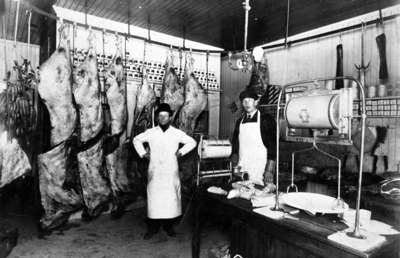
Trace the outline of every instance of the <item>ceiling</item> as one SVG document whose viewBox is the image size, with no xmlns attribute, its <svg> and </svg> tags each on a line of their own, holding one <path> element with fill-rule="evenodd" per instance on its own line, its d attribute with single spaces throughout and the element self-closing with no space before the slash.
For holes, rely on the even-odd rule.
<svg viewBox="0 0 400 258">
<path fill-rule="evenodd" d="M 220 47 L 228 50 L 243 49 L 243 34 L 244 12 L 242 6 L 242 0 L 139 0 L 133 1 L 123 0 L 23 0 L 29 2 L 43 9 L 50 10 L 52 3 L 62 7 L 82 12 L 86 10 L 89 14 L 121 22 L 128 23 L 128 16 L 131 24 L 145 28 L 149 26 L 152 30 Z M 399 4 L 400 0 L 291 0 L 290 13 L 289 36 L 376 10 L 380 7 L 383 8 L 394 5 Z M 273 41 L 285 36 L 287 1 L 283 0 L 250 0 L 251 9 L 250 14 L 248 43 L 249 47 Z M 14 0 L 0 0 L 5 2 L 7 21 L 7 38 L 12 39 L 13 35 L 16 3 Z M 22 15 L 19 23 L 20 29 L 18 35 L 19 40 L 26 41 L 27 35 L 27 15 Z M 39 25 L 39 15 L 34 15 L 32 19 L 33 29 L 33 34 L 37 33 Z M 32 42 L 38 42 L 38 36 L 32 35 Z M 25 14 L 25 11 L 21 8 L 20 14 Z"/>
</svg>

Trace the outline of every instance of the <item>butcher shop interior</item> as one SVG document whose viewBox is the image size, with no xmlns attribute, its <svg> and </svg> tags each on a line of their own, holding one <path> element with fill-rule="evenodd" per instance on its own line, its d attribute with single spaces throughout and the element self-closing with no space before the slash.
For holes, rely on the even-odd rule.
<svg viewBox="0 0 400 258">
<path fill-rule="evenodd" d="M 185 0 L 0 0 L 0 258 L 135 257 L 251 258 L 280 257 L 400 257 L 400 0 Z"/>
</svg>

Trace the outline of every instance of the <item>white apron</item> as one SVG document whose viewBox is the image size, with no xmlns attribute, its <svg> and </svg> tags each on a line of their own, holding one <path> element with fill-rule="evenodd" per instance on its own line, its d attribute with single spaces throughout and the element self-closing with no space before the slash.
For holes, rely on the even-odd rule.
<svg viewBox="0 0 400 258">
<path fill-rule="evenodd" d="M 260 113 L 261 112 L 257 111 L 257 122 L 243 123 L 243 119 L 242 119 L 239 130 L 239 166 L 241 166 L 241 171 L 248 173 L 250 180 L 257 184 L 264 185 L 263 178 L 266 162 L 267 164 L 267 149 L 264 144 L 262 140 L 260 126 Z"/>
<path fill-rule="evenodd" d="M 147 198 L 147 214 L 150 219 L 163 219 L 174 218 L 181 215 L 181 188 L 176 153 L 180 143 L 186 144 L 179 150 L 184 155 L 196 146 L 196 142 L 190 137 L 183 132 L 171 126 L 164 132 L 161 128 L 157 126 L 134 138 L 134 142 L 135 148 L 142 157 L 145 152 L 143 146 L 143 142 L 148 142 L 150 149 L 150 161 L 148 171 Z"/>
</svg>

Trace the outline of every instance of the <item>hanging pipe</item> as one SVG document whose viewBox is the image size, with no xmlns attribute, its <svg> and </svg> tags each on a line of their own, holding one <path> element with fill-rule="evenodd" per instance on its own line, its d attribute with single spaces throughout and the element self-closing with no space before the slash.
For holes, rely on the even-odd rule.
<svg viewBox="0 0 400 258">
<path fill-rule="evenodd" d="M 245 0 L 245 2 L 243 2 L 243 7 L 245 11 L 245 16 L 244 33 L 244 50 L 246 53 L 247 49 L 247 44 L 248 30 L 248 26 L 249 12 L 251 8 L 249 4 L 249 0 Z"/>
<path fill-rule="evenodd" d="M 285 48 L 287 48 L 289 29 L 290 13 L 290 0 L 287 1 L 287 7 L 286 20 L 286 24 L 285 41 Z"/>
</svg>

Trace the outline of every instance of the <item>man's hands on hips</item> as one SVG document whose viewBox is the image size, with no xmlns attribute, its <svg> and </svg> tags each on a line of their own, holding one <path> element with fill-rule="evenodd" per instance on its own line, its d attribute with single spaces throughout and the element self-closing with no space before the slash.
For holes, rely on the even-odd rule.
<svg viewBox="0 0 400 258">
<path fill-rule="evenodd" d="M 183 156 L 181 152 L 180 151 L 179 149 L 178 152 L 177 150 L 175 154 L 177 158 L 179 158 Z"/>
</svg>

